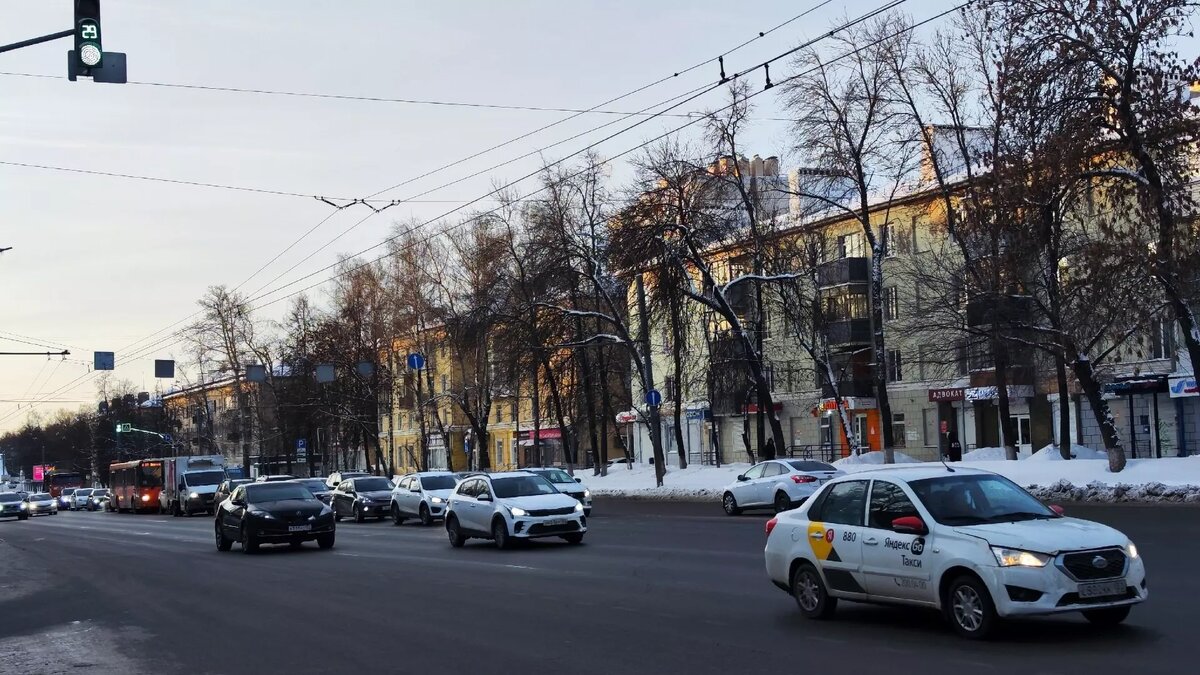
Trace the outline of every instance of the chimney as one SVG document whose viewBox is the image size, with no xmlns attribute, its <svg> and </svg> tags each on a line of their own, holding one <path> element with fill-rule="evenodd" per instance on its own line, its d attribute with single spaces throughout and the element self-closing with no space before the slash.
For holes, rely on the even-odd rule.
<svg viewBox="0 0 1200 675">
<path fill-rule="evenodd" d="M 763 175 L 768 176 L 778 176 L 780 173 L 780 167 L 779 158 L 776 156 L 770 156 L 763 161 Z"/>
</svg>

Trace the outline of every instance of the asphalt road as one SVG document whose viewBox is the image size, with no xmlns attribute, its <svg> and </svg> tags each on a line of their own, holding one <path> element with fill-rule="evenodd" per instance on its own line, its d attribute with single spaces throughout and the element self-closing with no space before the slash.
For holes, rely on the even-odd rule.
<svg viewBox="0 0 1200 675">
<path fill-rule="evenodd" d="M 995 640 L 981 644 L 960 641 L 931 612 L 843 603 L 833 621 L 818 623 L 802 619 L 790 598 L 767 582 L 762 564 L 764 516 L 724 517 L 716 504 L 598 501 L 586 543 L 576 548 L 554 540 L 504 552 L 474 540 L 461 550 L 450 549 L 441 528 L 342 522 L 335 550 L 272 548 L 253 556 L 214 550 L 211 519 L 97 513 L 64 513 L 23 522 L 0 520 L 0 673 L 184 673 L 521 672 L 620 675 L 639 673 L 1007 673 L 1179 673 L 1194 667 L 1200 591 L 1200 509 L 1168 506 L 1069 506 L 1068 514 L 1110 523 L 1131 535 L 1148 563 L 1151 597 L 1118 629 L 1098 630 L 1074 616 L 1008 624 Z"/>
</svg>

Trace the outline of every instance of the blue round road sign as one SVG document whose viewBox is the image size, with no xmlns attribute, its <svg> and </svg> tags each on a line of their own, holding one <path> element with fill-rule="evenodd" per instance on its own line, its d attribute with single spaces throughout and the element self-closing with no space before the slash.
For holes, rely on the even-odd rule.
<svg viewBox="0 0 1200 675">
<path fill-rule="evenodd" d="M 419 353 L 412 353 L 407 356 L 407 364 L 410 369 L 419 370 L 423 368 L 425 364 L 425 358 Z"/>
<path fill-rule="evenodd" d="M 659 406 L 662 401 L 662 395 L 658 390 L 652 389 L 646 393 L 645 400 L 648 405 L 653 406 Z"/>
</svg>

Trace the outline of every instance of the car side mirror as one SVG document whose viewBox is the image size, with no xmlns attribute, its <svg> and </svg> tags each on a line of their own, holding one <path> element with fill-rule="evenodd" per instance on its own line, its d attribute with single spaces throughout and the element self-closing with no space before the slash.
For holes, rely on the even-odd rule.
<svg viewBox="0 0 1200 675">
<path fill-rule="evenodd" d="M 915 516 L 905 516 L 893 519 L 891 524 L 894 532 L 901 533 L 923 535 L 928 534 L 928 529 L 922 518 Z"/>
<path fill-rule="evenodd" d="M 577 476 L 573 479 L 578 483 L 582 483 L 582 478 Z"/>
<path fill-rule="evenodd" d="M 245 506 L 245 501 L 241 499 L 230 499 L 230 503 L 235 506 L 241 507 Z"/>
<path fill-rule="evenodd" d="M 744 482 L 748 480 L 748 478 L 743 474 L 741 474 L 736 477 L 736 480 L 740 482 Z"/>
<path fill-rule="evenodd" d="M 490 495 L 486 494 L 481 494 L 476 498 L 480 501 L 488 501 L 488 502 L 492 501 L 492 497 Z"/>
<path fill-rule="evenodd" d="M 1053 504 L 1048 507 L 1058 516 L 1063 516 L 1066 510 L 1061 506 L 1056 504 Z"/>
</svg>

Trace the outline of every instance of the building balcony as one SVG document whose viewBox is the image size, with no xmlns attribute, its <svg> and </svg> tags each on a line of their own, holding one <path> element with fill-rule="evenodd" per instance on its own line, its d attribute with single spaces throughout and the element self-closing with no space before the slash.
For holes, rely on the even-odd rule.
<svg viewBox="0 0 1200 675">
<path fill-rule="evenodd" d="M 1033 305 L 1032 298 L 1025 296 L 1018 296 L 985 294 L 973 297 L 968 302 L 966 308 L 966 318 L 967 326 L 971 328 L 996 325 L 1008 325 L 1026 323 L 1032 315 Z"/>
<path fill-rule="evenodd" d="M 830 322 L 824 327 L 830 348 L 836 351 L 842 351 L 871 344 L 871 331 L 870 320 L 865 318 Z"/>
<path fill-rule="evenodd" d="M 838 382 L 838 389 L 839 393 L 843 398 L 850 397 L 858 397 L 869 398 L 875 395 L 874 383 L 869 378 L 858 378 L 854 379 L 844 379 Z M 834 394 L 833 387 L 826 383 L 822 384 L 822 398 L 833 398 Z"/>
<path fill-rule="evenodd" d="M 870 280 L 870 259 L 863 257 L 848 257 L 828 262 L 818 267 L 817 272 L 817 278 L 818 286 L 823 289 L 849 284 L 868 284 Z"/>
</svg>

